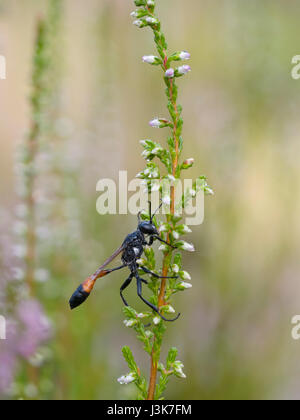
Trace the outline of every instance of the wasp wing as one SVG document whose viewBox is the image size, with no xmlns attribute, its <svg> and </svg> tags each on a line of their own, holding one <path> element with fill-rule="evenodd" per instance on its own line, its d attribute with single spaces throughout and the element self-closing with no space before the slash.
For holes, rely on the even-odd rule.
<svg viewBox="0 0 300 420">
<path fill-rule="evenodd" d="M 116 257 L 122 253 L 124 249 L 124 245 L 123 245 L 115 251 L 98 269 L 95 273 L 86 279 L 76 290 L 71 297 L 69 302 L 71 309 L 74 309 L 82 304 L 89 296 L 94 287 L 96 280 L 100 278 L 105 276 L 111 272 L 111 270 L 107 270 L 105 269 Z"/>
</svg>

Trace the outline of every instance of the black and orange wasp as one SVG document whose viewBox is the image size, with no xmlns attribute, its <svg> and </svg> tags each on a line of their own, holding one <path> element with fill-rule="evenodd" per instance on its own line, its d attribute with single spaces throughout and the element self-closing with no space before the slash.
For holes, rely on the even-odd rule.
<svg viewBox="0 0 300 420">
<path fill-rule="evenodd" d="M 177 278 L 177 276 L 169 277 L 160 276 L 141 265 L 137 262 L 141 257 L 144 251 L 145 245 L 152 246 L 155 239 L 173 248 L 173 246 L 161 238 L 157 229 L 153 221 L 154 216 L 162 206 L 162 203 L 152 215 L 151 208 L 151 202 L 149 202 L 149 220 L 141 220 L 139 212 L 138 217 L 138 225 L 137 230 L 130 234 L 128 234 L 123 243 L 99 268 L 96 272 L 85 280 L 76 290 L 69 301 L 71 310 L 81 305 L 89 296 L 94 287 L 97 280 L 115 271 L 128 267 L 130 271 L 130 275 L 122 285 L 120 289 L 120 295 L 125 306 L 129 306 L 122 293 L 130 284 L 134 277 L 137 283 L 137 293 L 140 299 L 161 317 L 164 321 L 176 321 L 180 315 L 179 313 L 174 319 L 166 319 L 160 312 L 159 308 L 154 305 L 143 297 L 142 292 L 142 283 L 147 284 L 147 280 L 140 277 L 138 270 L 141 270 L 145 273 L 160 279 L 164 279 Z M 105 269 L 119 254 L 122 254 L 121 259 L 122 265 L 112 269 Z"/>
</svg>

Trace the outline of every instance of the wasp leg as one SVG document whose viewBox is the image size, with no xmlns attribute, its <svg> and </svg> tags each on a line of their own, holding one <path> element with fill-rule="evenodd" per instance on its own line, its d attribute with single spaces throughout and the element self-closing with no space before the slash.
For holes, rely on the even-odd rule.
<svg viewBox="0 0 300 420">
<path fill-rule="evenodd" d="M 164 321 L 171 322 L 175 321 L 179 318 L 180 314 L 180 313 L 173 319 L 168 319 L 166 318 L 162 315 L 157 307 L 145 299 L 142 295 L 142 280 L 137 274 L 135 275 L 137 282 L 137 293 L 138 295 L 145 304 L 147 305 L 161 317 Z"/>
<path fill-rule="evenodd" d="M 179 277 L 177 276 L 160 276 L 146 268 L 147 267 L 141 266 L 138 267 L 144 271 L 144 272 L 153 276 L 158 279 L 175 279 Z M 141 280 L 143 280 L 142 278 Z"/>
<path fill-rule="evenodd" d="M 122 269 L 126 267 L 126 264 L 124 264 L 120 266 L 113 269 L 108 269 L 104 271 L 108 272 L 106 273 L 109 274 L 115 271 Z"/>
<path fill-rule="evenodd" d="M 165 241 L 161 238 L 158 236 L 154 236 L 153 238 L 158 240 L 163 243 L 169 246 L 174 249 L 176 249 L 176 247 L 175 247 L 169 243 Z"/>
<path fill-rule="evenodd" d="M 127 279 L 123 284 L 120 289 L 120 295 L 125 306 L 129 306 L 123 295 L 123 291 L 129 286 L 134 276 L 135 275 L 131 274 L 130 275 Z"/>
</svg>

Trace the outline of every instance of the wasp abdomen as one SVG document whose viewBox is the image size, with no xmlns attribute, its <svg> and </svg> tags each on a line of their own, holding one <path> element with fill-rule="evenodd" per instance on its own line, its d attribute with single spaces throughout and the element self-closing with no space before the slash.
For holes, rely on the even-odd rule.
<svg viewBox="0 0 300 420">
<path fill-rule="evenodd" d="M 76 290 L 73 294 L 69 301 L 70 307 L 72 310 L 79 306 L 89 297 L 90 293 L 86 292 L 84 289 L 82 283 Z"/>
</svg>

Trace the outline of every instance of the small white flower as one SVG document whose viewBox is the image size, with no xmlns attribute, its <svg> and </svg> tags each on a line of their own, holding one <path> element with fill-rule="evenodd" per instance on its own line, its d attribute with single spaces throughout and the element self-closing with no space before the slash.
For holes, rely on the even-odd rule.
<svg viewBox="0 0 300 420">
<path fill-rule="evenodd" d="M 151 190 L 152 192 L 156 192 L 160 190 L 160 184 L 159 182 L 155 182 L 151 184 Z"/>
<path fill-rule="evenodd" d="M 26 233 L 27 229 L 27 226 L 25 222 L 21 221 L 17 221 L 14 225 L 13 228 L 14 232 L 18 235 L 22 235 Z"/>
<path fill-rule="evenodd" d="M 154 6 L 155 4 L 153 0 L 147 0 L 147 5 L 150 6 Z"/>
<path fill-rule="evenodd" d="M 172 267 L 172 271 L 177 274 L 179 271 L 179 266 L 177 264 L 173 264 Z"/>
<path fill-rule="evenodd" d="M 162 199 L 163 204 L 166 205 L 170 205 L 171 201 L 171 200 L 170 196 L 164 196 Z"/>
<path fill-rule="evenodd" d="M 185 271 L 183 271 L 180 273 L 180 277 L 185 280 L 190 281 L 191 279 L 191 277 L 189 273 Z"/>
<path fill-rule="evenodd" d="M 155 147 L 151 152 L 151 154 L 157 155 L 159 153 L 163 150 L 161 147 Z"/>
<path fill-rule="evenodd" d="M 214 195 L 214 191 L 210 188 L 206 188 L 206 192 L 211 195 Z"/>
<path fill-rule="evenodd" d="M 148 329 L 145 333 L 146 337 L 149 338 L 153 336 L 153 333 L 149 330 Z"/>
<path fill-rule="evenodd" d="M 171 69 L 166 70 L 165 75 L 166 78 L 173 78 L 175 74 L 175 72 L 173 68 L 169 68 Z"/>
<path fill-rule="evenodd" d="M 137 11 L 134 11 L 129 15 L 135 18 L 139 17 L 138 16 L 138 15 Z"/>
<path fill-rule="evenodd" d="M 182 370 L 184 366 L 182 362 L 178 361 L 175 361 L 173 367 L 174 365 L 174 370 L 176 375 L 177 374 L 176 376 L 178 376 L 182 378 L 186 378 L 186 376 L 183 371 L 184 370 Z"/>
<path fill-rule="evenodd" d="M 173 231 L 172 234 L 173 238 L 176 240 L 178 240 L 180 236 L 178 232 L 177 231 Z"/>
<path fill-rule="evenodd" d="M 187 289 L 192 288 L 192 284 L 185 282 L 181 282 L 180 285 L 182 287 L 185 289 Z"/>
<path fill-rule="evenodd" d="M 16 267 L 14 268 L 13 269 L 13 278 L 18 281 L 19 281 L 23 280 L 25 276 L 25 271 L 20 268 Z"/>
<path fill-rule="evenodd" d="M 28 213 L 28 209 L 26 205 L 25 204 L 21 204 L 16 206 L 15 211 L 16 216 L 22 218 L 26 217 Z"/>
<path fill-rule="evenodd" d="M 159 250 L 164 252 L 167 251 L 168 251 L 168 246 L 164 244 L 163 244 L 159 246 Z"/>
<path fill-rule="evenodd" d="M 160 225 L 158 231 L 159 229 L 160 234 L 162 232 L 166 232 L 168 229 L 168 225 L 163 223 L 163 224 Z"/>
<path fill-rule="evenodd" d="M 184 165 L 189 166 L 193 165 L 194 163 L 194 158 L 190 158 L 186 159 L 183 163 Z"/>
<path fill-rule="evenodd" d="M 171 174 L 167 174 L 169 175 L 167 176 L 170 181 L 175 182 L 176 178 Z"/>
<path fill-rule="evenodd" d="M 191 56 L 190 53 L 189 53 L 186 51 L 182 51 L 179 55 L 180 59 L 183 60 L 189 60 Z"/>
<path fill-rule="evenodd" d="M 175 313 L 175 309 L 170 305 L 167 305 L 164 310 L 166 311 L 164 312 L 171 313 Z"/>
<path fill-rule="evenodd" d="M 159 178 L 159 173 L 156 169 L 154 170 L 153 170 L 150 176 L 150 178 L 156 179 Z"/>
<path fill-rule="evenodd" d="M 146 260 L 142 258 L 140 259 L 139 259 L 135 262 L 137 262 L 137 264 L 141 265 L 145 265 L 146 264 Z"/>
<path fill-rule="evenodd" d="M 122 376 L 116 380 L 122 385 L 126 385 L 134 381 L 135 380 L 135 376 L 134 373 L 130 373 L 130 374 L 123 376 Z"/>
<path fill-rule="evenodd" d="M 15 245 L 13 248 L 13 255 L 18 258 L 24 258 L 26 254 L 27 250 L 26 251 L 26 247 L 27 246 L 19 244 L 21 245 Z"/>
<path fill-rule="evenodd" d="M 188 65 L 184 65 L 180 67 L 177 70 L 180 75 L 184 75 L 191 71 L 191 67 Z"/>
<path fill-rule="evenodd" d="M 194 245 L 184 241 L 181 241 L 178 245 L 179 248 L 189 252 L 194 252 L 195 250 Z"/>
<path fill-rule="evenodd" d="M 183 233 L 191 233 L 192 231 L 187 225 L 183 225 Z"/>
<path fill-rule="evenodd" d="M 156 63 L 155 62 L 157 58 L 157 57 L 153 55 L 150 55 L 146 56 L 146 55 L 142 57 L 143 61 L 144 62 L 150 64 Z"/>
<path fill-rule="evenodd" d="M 124 320 L 124 323 L 126 327 L 131 327 L 135 325 L 136 323 L 136 321 L 134 320 Z"/>
<path fill-rule="evenodd" d="M 145 140 L 140 140 L 140 144 L 144 147 L 148 146 L 147 145 L 147 141 Z"/>
<path fill-rule="evenodd" d="M 141 20 L 138 19 L 134 21 L 133 24 L 134 25 L 140 28 L 142 27 L 143 23 Z"/>
<path fill-rule="evenodd" d="M 46 282 L 49 278 L 50 275 L 48 270 L 41 268 L 35 270 L 35 279 L 36 281 L 41 283 Z"/>
<path fill-rule="evenodd" d="M 147 167 L 144 171 L 144 175 L 149 175 L 150 173 L 150 169 L 148 168 Z"/>
<path fill-rule="evenodd" d="M 195 197 L 196 195 L 196 191 L 194 189 L 190 189 L 189 192 L 192 197 Z"/>
<path fill-rule="evenodd" d="M 148 16 L 149 17 L 145 17 L 147 18 L 145 19 L 147 23 L 152 24 L 157 24 L 158 22 L 159 21 L 155 18 Z"/>
<path fill-rule="evenodd" d="M 144 313 L 139 313 L 138 315 L 137 313 L 137 318 L 141 319 L 146 318 L 149 316 L 148 314 Z"/>
<path fill-rule="evenodd" d="M 159 128 L 161 127 L 161 123 L 159 119 L 158 118 L 151 120 L 149 123 L 150 126 L 154 128 Z"/>
<path fill-rule="evenodd" d="M 143 155 L 141 156 L 147 159 L 151 154 L 151 151 L 147 150 L 144 150 L 141 155 Z"/>
<path fill-rule="evenodd" d="M 161 322 L 161 318 L 158 316 L 157 316 L 153 318 L 153 322 L 156 326 L 157 325 Z"/>
</svg>

